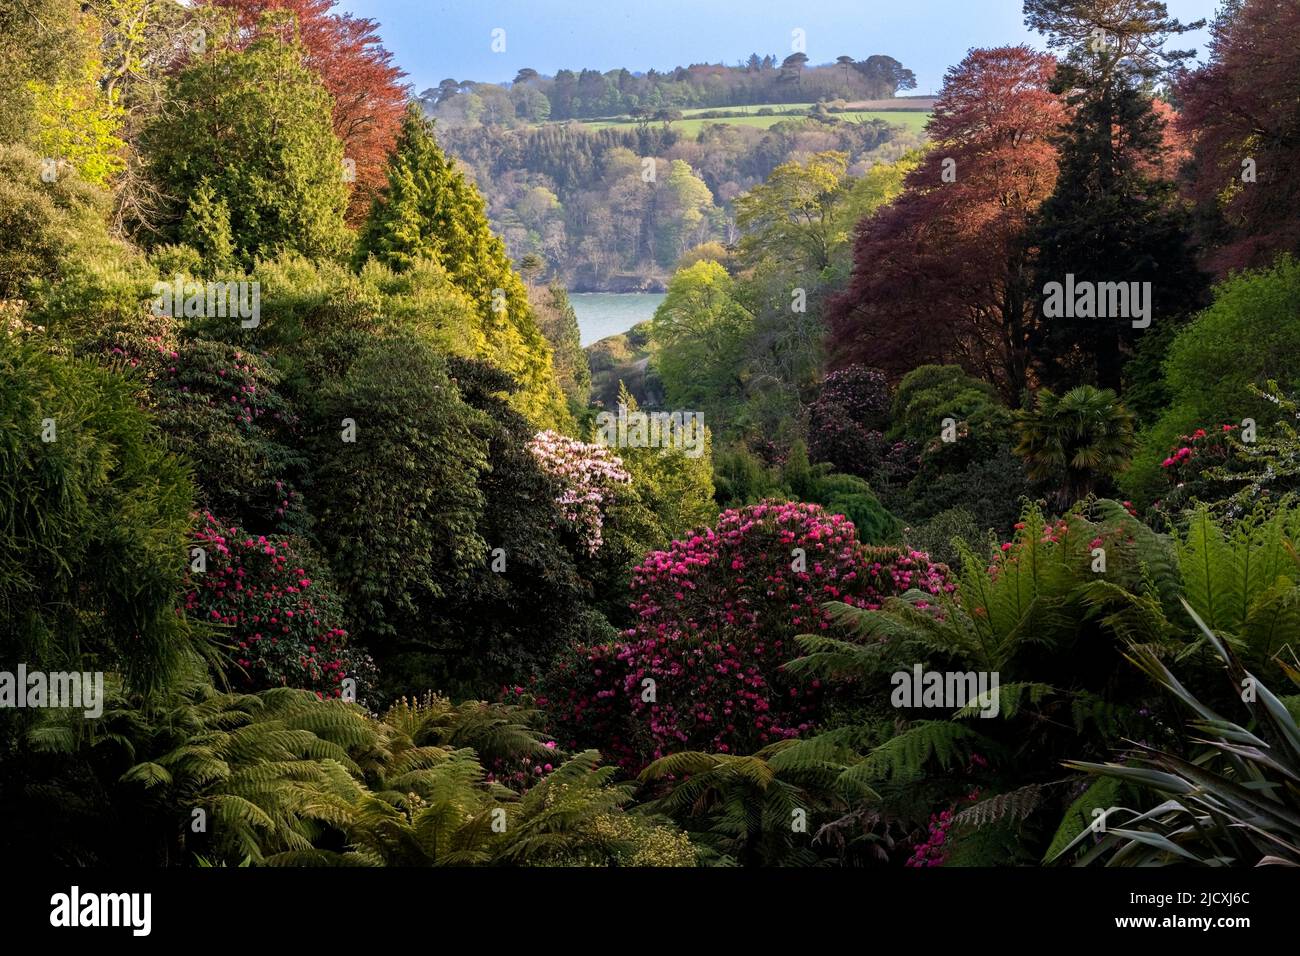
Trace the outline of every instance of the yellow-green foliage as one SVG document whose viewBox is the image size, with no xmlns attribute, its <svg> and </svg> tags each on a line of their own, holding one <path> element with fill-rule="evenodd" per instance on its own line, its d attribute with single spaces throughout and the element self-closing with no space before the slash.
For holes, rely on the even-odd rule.
<svg viewBox="0 0 1300 956">
<path fill-rule="evenodd" d="M 664 547 L 673 539 L 712 522 L 717 516 L 718 508 L 714 499 L 712 439 L 706 427 L 702 434 L 685 440 L 700 440 L 702 449 L 698 457 L 687 453 L 688 449 L 671 444 L 667 447 L 618 447 L 616 452 L 631 476 L 637 499 L 650 511 L 650 520 L 654 528 L 652 540 L 645 542 L 650 547 Z M 625 407 L 629 415 L 640 411 L 637 401 L 621 382 L 618 404 Z"/>
<path fill-rule="evenodd" d="M 87 182 L 68 164 L 56 167 L 52 183 L 42 179 L 43 157 L 29 148 L 0 144 L 0 299 L 25 299 L 31 302 L 32 322 L 55 327 L 65 318 L 81 324 L 103 320 L 106 313 L 129 307 L 148 292 L 149 284 L 143 256 L 110 236 L 104 221 L 110 203 L 107 191 Z"/>
<path fill-rule="evenodd" d="M 430 258 L 422 258 L 401 272 L 372 259 L 356 271 L 336 262 L 312 260 L 287 252 L 274 259 L 259 261 L 249 274 L 261 283 L 261 324 L 255 329 L 223 328 L 220 334 L 272 351 L 290 376 L 307 375 L 312 383 L 337 370 L 330 365 L 330 348 L 347 348 L 351 358 L 363 340 L 400 331 L 413 334 L 443 354 L 486 361 L 511 375 L 520 386 L 510 397 L 510 404 L 539 426 L 568 427 L 572 424 L 549 362 L 549 350 L 543 339 L 541 360 L 511 327 L 491 327 L 442 265 Z M 186 261 L 185 247 L 163 247 L 153 255 L 162 273 L 166 263 Z M 545 359 L 547 375 L 534 375 L 533 365 Z"/>
<path fill-rule="evenodd" d="M 17 3 L 11 1 L 0 4 L 0 95 L 0 142 L 31 144 L 36 125 L 33 87 L 40 88 L 55 84 L 69 76 L 69 66 L 76 60 L 83 37 L 77 28 L 80 0 L 43 0 L 38 4 L 29 2 Z"/>
<path fill-rule="evenodd" d="M 612 864 L 628 867 L 687 867 L 696 865 L 696 851 L 686 833 L 652 822 L 641 816 L 621 811 L 615 811 L 594 816 L 581 827 L 581 831 L 591 840 L 593 845 L 564 857 L 562 865 L 577 866 L 604 866 Z"/>
<path fill-rule="evenodd" d="M 114 175 L 124 168 L 123 156 L 124 142 L 119 136 L 126 113 L 115 93 L 104 92 L 98 83 L 103 64 L 98 51 L 99 27 L 94 18 L 84 17 L 80 26 L 81 40 L 68 75 L 52 82 L 30 81 L 29 88 L 35 109 L 36 129 L 33 145 L 43 156 L 67 161 L 89 182 L 106 186 Z"/>
</svg>

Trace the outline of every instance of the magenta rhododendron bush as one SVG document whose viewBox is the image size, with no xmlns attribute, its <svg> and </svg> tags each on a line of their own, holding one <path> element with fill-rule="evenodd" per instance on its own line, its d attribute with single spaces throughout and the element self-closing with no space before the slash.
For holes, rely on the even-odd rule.
<svg viewBox="0 0 1300 956">
<path fill-rule="evenodd" d="M 559 663 L 546 682 L 543 698 L 574 745 L 597 740 L 626 766 L 635 767 L 673 751 L 697 749 L 745 754 L 774 740 L 800 735 L 815 725 L 822 688 L 818 680 L 798 684 L 782 667 L 798 654 L 794 636 L 830 628 L 823 603 L 838 600 L 863 608 L 877 608 L 885 598 L 915 588 L 934 593 L 952 589 L 944 569 L 919 552 L 863 546 L 851 521 L 814 504 L 766 502 L 721 514 L 716 525 L 648 555 L 633 573 L 631 609 L 636 623 L 615 644 L 577 650 Z"/>
<path fill-rule="evenodd" d="M 341 625 L 340 601 L 332 590 L 309 573 L 298 550 L 282 536 L 250 535 L 205 513 L 195 534 L 194 546 L 204 549 L 204 570 L 190 573 L 192 588 L 186 595 L 186 612 L 218 628 L 222 643 L 234 646 L 232 657 L 239 670 L 232 670 L 232 680 L 248 690 L 284 686 L 313 690 L 323 697 L 340 697 L 343 679 L 350 676 L 361 682 L 358 670 L 369 665 L 345 648 L 347 632 Z"/>
</svg>

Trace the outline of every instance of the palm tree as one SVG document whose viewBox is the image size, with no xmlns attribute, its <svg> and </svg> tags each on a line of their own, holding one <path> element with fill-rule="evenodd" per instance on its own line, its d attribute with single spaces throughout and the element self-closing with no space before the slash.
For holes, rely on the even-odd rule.
<svg viewBox="0 0 1300 956">
<path fill-rule="evenodd" d="M 1094 491 L 1099 481 L 1127 468 L 1135 445 L 1132 415 L 1120 404 L 1114 391 L 1082 385 L 1059 397 L 1046 388 L 1038 392 L 1036 408 L 1019 411 L 1015 424 L 1019 442 L 1013 451 L 1025 461 L 1029 476 L 1036 481 L 1049 482 L 1057 486 L 1057 505 L 1063 509 Z"/>
</svg>

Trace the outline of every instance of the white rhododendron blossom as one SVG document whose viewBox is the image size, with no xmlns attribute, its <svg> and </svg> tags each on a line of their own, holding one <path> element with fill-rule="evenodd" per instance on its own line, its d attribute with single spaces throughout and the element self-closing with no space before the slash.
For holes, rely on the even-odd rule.
<svg viewBox="0 0 1300 956">
<path fill-rule="evenodd" d="M 537 433 L 528 446 L 544 471 L 559 482 L 561 490 L 556 500 L 565 522 L 576 532 L 589 555 L 593 555 L 601 548 L 604 512 L 613 500 L 615 486 L 630 484 L 631 478 L 620 458 L 610 452 L 606 445 L 590 444 L 548 430 Z"/>
</svg>

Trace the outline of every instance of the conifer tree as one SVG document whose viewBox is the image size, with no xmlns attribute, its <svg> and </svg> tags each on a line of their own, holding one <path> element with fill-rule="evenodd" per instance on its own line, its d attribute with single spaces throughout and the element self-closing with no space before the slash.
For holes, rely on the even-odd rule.
<svg viewBox="0 0 1300 956">
<path fill-rule="evenodd" d="M 1175 198 L 1175 185 L 1160 174 L 1163 121 L 1154 110 L 1150 86 L 1191 53 L 1163 50 L 1168 38 L 1199 27 L 1168 18 L 1165 3 L 1154 0 L 1118 3 L 1113 0 L 1025 0 L 1026 24 L 1048 35 L 1050 47 L 1067 51 L 1054 76 L 1053 90 L 1064 95 L 1073 115 L 1060 140 L 1060 165 L 1055 191 L 1042 205 L 1031 239 L 1038 251 L 1035 285 L 1040 292 L 1048 282 L 1064 282 L 1070 273 L 1080 282 L 1151 282 L 1151 328 L 1139 331 L 1125 318 L 1043 318 L 1031 338 L 1031 347 L 1046 383 L 1071 386 L 1085 381 L 1118 390 L 1137 370 L 1125 374 L 1125 365 L 1140 344 L 1139 336 L 1164 336 L 1199 304 L 1206 284 L 1195 266 L 1189 245 L 1187 215 Z M 1143 361 L 1159 361 L 1149 348 Z"/>
<path fill-rule="evenodd" d="M 268 34 L 241 51 L 210 42 L 207 52 L 175 77 L 168 92 L 168 106 L 144 133 L 144 145 L 154 174 L 172 201 L 160 231 L 163 241 L 179 241 L 182 231 L 196 229 L 191 207 L 198 198 L 215 208 L 225 202 L 236 261 L 247 267 L 281 251 L 296 251 L 312 259 L 345 256 L 352 237 L 343 222 L 348 193 L 343 174 L 343 150 L 330 124 L 330 96 L 304 65 L 301 46 Z"/>
<path fill-rule="evenodd" d="M 358 263 L 372 257 L 399 272 L 408 270 L 421 259 L 432 259 L 444 268 L 455 284 L 475 303 L 488 349 L 484 357 L 519 381 L 524 391 L 516 405 L 536 423 L 546 425 L 567 421 L 563 397 L 551 363 L 551 350 L 530 307 L 524 282 L 512 267 L 502 240 L 491 232 L 482 195 L 456 167 L 434 138 L 432 123 L 424 117 L 417 103 L 409 106 L 388 172 L 388 183 L 374 203 L 357 247 Z"/>
</svg>

